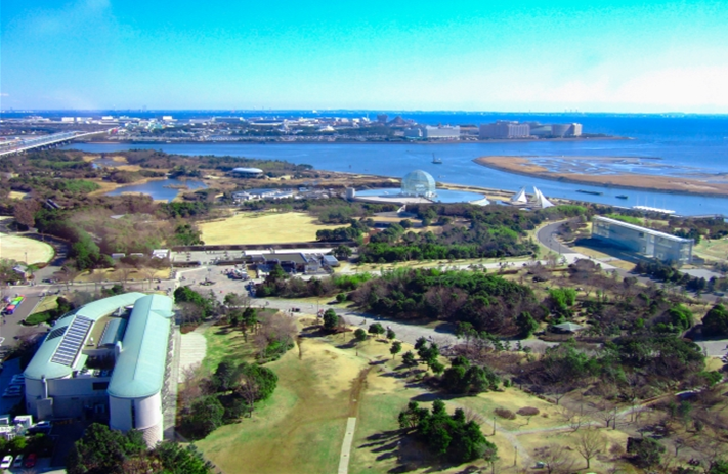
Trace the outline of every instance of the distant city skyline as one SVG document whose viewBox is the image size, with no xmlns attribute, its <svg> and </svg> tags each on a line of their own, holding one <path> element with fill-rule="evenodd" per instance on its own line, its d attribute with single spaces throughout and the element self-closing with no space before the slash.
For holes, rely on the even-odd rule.
<svg viewBox="0 0 728 474">
<path fill-rule="evenodd" d="M 313 3 L 280 1 L 273 4 L 211 0 L 205 2 L 180 0 L 172 4 L 126 0 L 3 0 L 0 21 L 0 108 L 47 110 L 261 110 L 338 110 L 467 111 L 530 113 L 575 111 L 589 113 L 728 113 L 728 1 L 641 2 L 633 1 L 590 2 L 556 1 L 546 3 L 526 0 L 517 4 L 465 1 L 452 5 L 421 2 Z"/>
</svg>

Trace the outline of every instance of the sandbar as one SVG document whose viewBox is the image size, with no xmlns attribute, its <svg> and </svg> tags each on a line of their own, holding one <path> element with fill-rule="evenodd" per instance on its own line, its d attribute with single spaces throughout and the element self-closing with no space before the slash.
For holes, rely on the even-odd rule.
<svg viewBox="0 0 728 474">
<path fill-rule="evenodd" d="M 709 174 L 699 175 L 691 173 L 692 177 L 671 176 L 630 173 L 606 174 L 588 174 L 564 172 L 555 172 L 533 162 L 527 157 L 499 156 L 479 157 L 473 161 L 479 165 L 507 172 L 540 178 L 580 184 L 611 186 L 622 188 L 650 190 L 681 194 L 690 194 L 720 196 L 728 196 L 728 176 L 724 174 Z M 608 157 L 579 157 L 578 159 L 608 160 Z M 613 160 L 625 160 L 615 156 Z"/>
</svg>

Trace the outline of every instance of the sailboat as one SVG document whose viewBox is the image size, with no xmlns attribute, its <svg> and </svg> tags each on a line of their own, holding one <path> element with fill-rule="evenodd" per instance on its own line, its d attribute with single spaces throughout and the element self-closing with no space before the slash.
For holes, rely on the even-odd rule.
<svg viewBox="0 0 728 474">
<path fill-rule="evenodd" d="M 437 159 L 433 153 L 433 158 L 432 163 L 435 164 L 442 164 L 442 160 L 438 158 Z"/>
</svg>

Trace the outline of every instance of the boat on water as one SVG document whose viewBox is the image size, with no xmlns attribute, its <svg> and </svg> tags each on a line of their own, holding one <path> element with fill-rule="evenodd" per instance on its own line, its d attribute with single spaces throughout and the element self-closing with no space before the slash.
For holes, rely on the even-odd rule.
<svg viewBox="0 0 728 474">
<path fill-rule="evenodd" d="M 627 200 L 629 197 L 626 195 L 616 195 L 618 196 L 614 196 L 618 199 Z"/>
<path fill-rule="evenodd" d="M 578 192 L 592 195 L 599 196 L 603 195 L 603 192 L 597 191 L 588 190 L 582 189 L 577 189 L 576 192 Z"/>
<path fill-rule="evenodd" d="M 438 158 L 437 159 L 433 153 L 433 157 L 432 162 L 434 164 L 442 164 L 442 160 Z"/>
</svg>

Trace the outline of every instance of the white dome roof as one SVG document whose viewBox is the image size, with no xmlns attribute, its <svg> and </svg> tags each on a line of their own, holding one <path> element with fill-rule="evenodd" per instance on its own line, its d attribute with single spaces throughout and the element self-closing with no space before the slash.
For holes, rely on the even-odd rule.
<svg viewBox="0 0 728 474">
<path fill-rule="evenodd" d="M 402 179 L 401 186 L 402 195 L 419 196 L 429 197 L 434 195 L 436 188 L 435 179 L 428 173 L 421 170 L 416 170 L 409 173 Z"/>
</svg>

